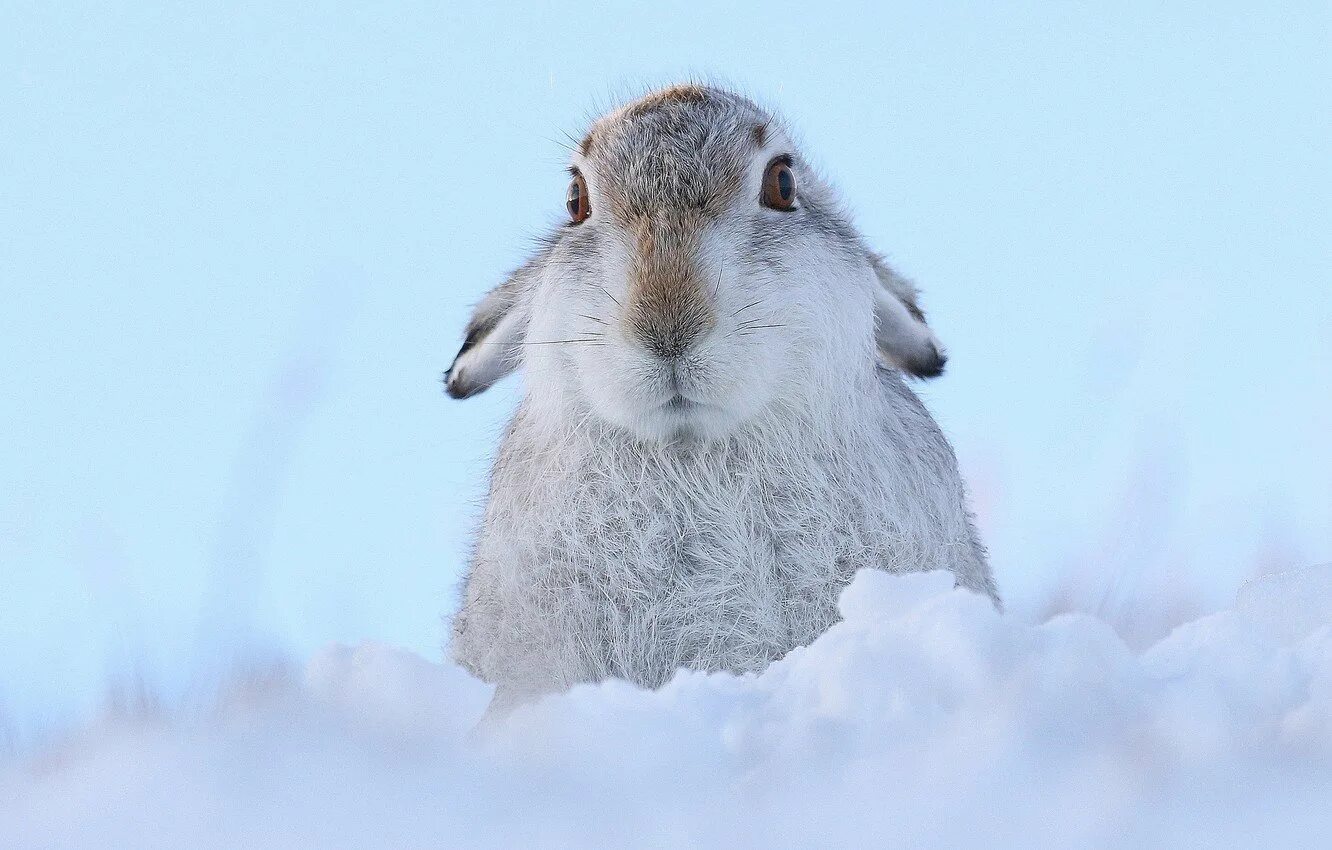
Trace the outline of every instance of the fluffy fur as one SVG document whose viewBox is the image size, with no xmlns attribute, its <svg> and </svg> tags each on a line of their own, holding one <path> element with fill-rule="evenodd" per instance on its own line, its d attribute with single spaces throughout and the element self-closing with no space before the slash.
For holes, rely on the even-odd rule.
<svg viewBox="0 0 1332 850">
<path fill-rule="evenodd" d="M 653 688 L 679 669 L 751 671 L 818 635 L 836 620 L 836 596 L 860 567 L 900 571 L 951 569 L 960 583 L 999 601 L 949 444 L 901 375 L 939 375 L 945 358 L 918 305 L 916 289 L 869 249 L 774 118 L 743 98 L 715 89 L 682 85 L 651 94 L 597 121 L 570 164 L 586 181 L 593 212 L 586 222 L 556 230 L 529 262 L 481 302 L 446 382 L 451 396 L 471 396 L 521 364 L 530 386 L 501 444 L 483 522 L 453 630 L 453 656 L 475 674 L 498 685 L 496 709 L 580 682 L 619 677 Z M 760 204 L 763 175 L 775 158 L 790 162 L 798 183 L 796 208 L 785 212 Z"/>
</svg>

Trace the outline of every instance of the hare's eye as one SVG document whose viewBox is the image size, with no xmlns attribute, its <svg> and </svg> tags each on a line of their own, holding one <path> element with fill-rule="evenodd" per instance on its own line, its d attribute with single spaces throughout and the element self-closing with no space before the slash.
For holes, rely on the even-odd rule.
<svg viewBox="0 0 1332 850">
<path fill-rule="evenodd" d="M 780 157 L 770 163 L 764 175 L 762 194 L 762 201 L 764 205 L 774 209 L 786 211 L 794 208 L 796 197 L 796 180 L 789 159 L 785 157 Z"/>
<path fill-rule="evenodd" d="M 589 217 L 591 211 L 586 183 L 582 175 L 575 172 L 568 189 L 566 200 L 566 204 L 570 218 L 571 224 L 580 224 Z"/>
</svg>

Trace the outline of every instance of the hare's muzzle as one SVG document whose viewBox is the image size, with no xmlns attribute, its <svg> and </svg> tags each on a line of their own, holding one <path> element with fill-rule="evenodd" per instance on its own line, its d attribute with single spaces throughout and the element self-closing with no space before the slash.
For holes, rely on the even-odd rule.
<svg viewBox="0 0 1332 850">
<path fill-rule="evenodd" d="M 640 343 L 649 353 L 664 360 L 673 360 L 682 356 L 717 323 L 711 302 L 712 294 L 699 265 L 699 238 L 704 222 L 698 217 L 687 213 L 673 212 L 642 221 L 638 227 L 635 249 L 630 269 L 629 296 L 624 318 L 631 337 Z"/>
</svg>

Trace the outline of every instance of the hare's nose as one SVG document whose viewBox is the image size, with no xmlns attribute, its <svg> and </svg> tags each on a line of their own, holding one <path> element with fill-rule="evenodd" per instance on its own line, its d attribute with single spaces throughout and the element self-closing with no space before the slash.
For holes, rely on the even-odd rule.
<svg viewBox="0 0 1332 850">
<path fill-rule="evenodd" d="M 685 310 L 672 314 L 658 314 L 639 318 L 632 322 L 633 333 L 638 342 L 653 356 L 668 361 L 680 358 L 701 338 L 710 325 L 707 315 L 697 315 L 697 311 Z"/>
</svg>

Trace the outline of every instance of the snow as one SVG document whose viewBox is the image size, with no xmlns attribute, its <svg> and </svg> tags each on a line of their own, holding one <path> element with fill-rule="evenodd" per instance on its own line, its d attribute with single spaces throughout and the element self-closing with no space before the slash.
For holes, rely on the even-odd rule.
<svg viewBox="0 0 1332 850">
<path fill-rule="evenodd" d="M 1332 827 L 1332 567 L 1287 573 L 1249 584 L 1231 609 L 1186 624 L 1143 652 L 1134 652 L 1104 621 L 1069 613 L 1039 625 L 997 614 L 986 600 L 952 588 L 950 575 L 861 573 L 841 598 L 842 623 L 756 676 L 682 674 L 655 693 L 612 681 L 546 699 L 494 727 L 473 731 L 491 690 L 459 669 L 383 645 L 329 648 L 297 672 L 274 667 L 239 676 L 204 710 L 161 710 L 146 699 L 40 753 L 0 765 L 0 847 L 291 847 L 1090 846 L 1314 846 Z"/>
</svg>

